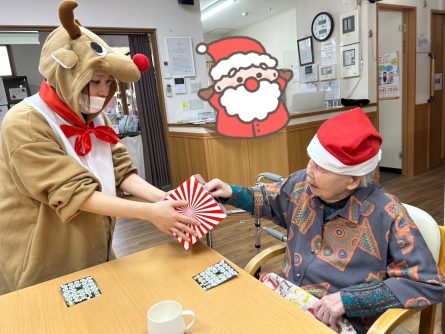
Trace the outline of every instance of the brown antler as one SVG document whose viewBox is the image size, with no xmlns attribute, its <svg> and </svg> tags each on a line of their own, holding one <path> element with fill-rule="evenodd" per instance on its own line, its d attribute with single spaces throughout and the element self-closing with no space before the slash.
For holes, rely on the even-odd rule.
<svg viewBox="0 0 445 334">
<path fill-rule="evenodd" d="M 81 36 L 81 31 L 78 24 L 75 22 L 74 17 L 73 11 L 78 6 L 77 2 L 71 0 L 63 1 L 59 7 L 59 18 L 62 25 L 68 33 L 72 39 L 76 39 Z"/>
</svg>

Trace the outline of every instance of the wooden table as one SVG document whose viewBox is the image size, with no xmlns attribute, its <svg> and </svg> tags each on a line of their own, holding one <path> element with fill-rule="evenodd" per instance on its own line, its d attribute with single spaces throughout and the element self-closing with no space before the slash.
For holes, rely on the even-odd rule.
<svg viewBox="0 0 445 334">
<path fill-rule="evenodd" d="M 175 241 L 125 257 L 8 294 L 0 296 L 0 333 L 58 333 L 147 333 L 146 313 L 150 306 L 162 300 L 173 299 L 182 303 L 184 309 L 193 309 L 196 313 L 196 323 L 188 333 L 195 334 L 227 333 L 232 334 L 243 333 L 334 333 L 331 330 L 266 287 L 229 261 L 240 272 L 240 276 L 208 291 L 203 291 L 191 277 L 225 257 L 201 243 L 195 244 L 192 249 L 186 251 Z M 59 289 L 59 285 L 91 275 L 95 279 L 103 295 L 68 308 L 65 304 Z"/>
</svg>

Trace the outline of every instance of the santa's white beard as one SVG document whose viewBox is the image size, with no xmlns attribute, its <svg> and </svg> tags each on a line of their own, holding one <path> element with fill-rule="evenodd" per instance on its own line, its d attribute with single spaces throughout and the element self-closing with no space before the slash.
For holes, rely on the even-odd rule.
<svg viewBox="0 0 445 334">
<path fill-rule="evenodd" d="M 260 81 L 260 86 L 258 90 L 254 92 L 248 92 L 244 86 L 240 86 L 236 89 L 232 88 L 228 88 L 223 94 L 220 100 L 222 105 L 226 110 L 228 114 L 232 116 L 236 115 L 244 122 L 248 123 L 255 119 L 262 121 L 267 117 L 269 113 L 274 112 L 277 108 L 280 102 L 279 98 L 281 94 L 279 85 L 265 80 Z"/>
</svg>

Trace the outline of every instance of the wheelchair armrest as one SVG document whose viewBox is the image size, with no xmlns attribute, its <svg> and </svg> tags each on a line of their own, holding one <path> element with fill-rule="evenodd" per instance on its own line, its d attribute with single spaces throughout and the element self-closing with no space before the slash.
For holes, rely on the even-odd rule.
<svg viewBox="0 0 445 334">
<path fill-rule="evenodd" d="M 268 248 L 264 250 L 259 253 L 249 261 L 249 263 L 245 266 L 244 270 L 253 276 L 258 269 L 260 267 L 271 259 L 279 255 L 284 254 L 286 248 L 286 244 L 280 244 Z"/>
<path fill-rule="evenodd" d="M 403 309 L 399 308 L 393 308 L 386 311 L 375 321 L 371 327 L 367 332 L 367 334 L 385 334 L 390 333 L 400 324 L 405 320 L 413 315 L 418 312 L 422 310 L 422 308 Z M 418 331 L 422 334 L 423 332 Z"/>
</svg>

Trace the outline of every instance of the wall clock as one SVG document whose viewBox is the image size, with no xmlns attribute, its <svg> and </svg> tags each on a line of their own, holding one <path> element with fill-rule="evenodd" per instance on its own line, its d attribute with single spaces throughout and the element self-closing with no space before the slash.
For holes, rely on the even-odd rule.
<svg viewBox="0 0 445 334">
<path fill-rule="evenodd" d="M 329 13 L 325 12 L 322 12 L 317 14 L 313 20 L 311 29 L 313 37 L 317 40 L 320 41 L 324 41 L 328 39 L 331 35 L 333 31 L 334 27 L 334 22 L 333 18 Z"/>
</svg>

